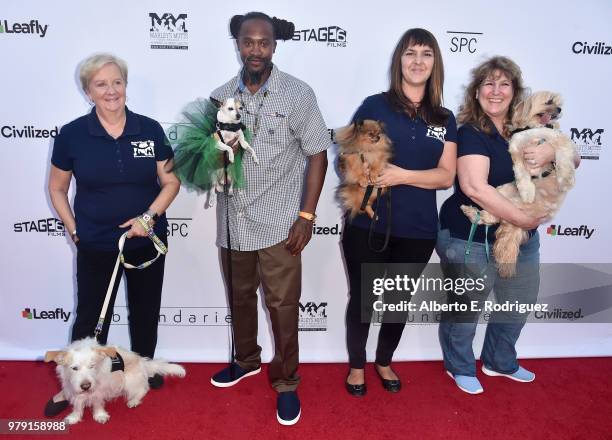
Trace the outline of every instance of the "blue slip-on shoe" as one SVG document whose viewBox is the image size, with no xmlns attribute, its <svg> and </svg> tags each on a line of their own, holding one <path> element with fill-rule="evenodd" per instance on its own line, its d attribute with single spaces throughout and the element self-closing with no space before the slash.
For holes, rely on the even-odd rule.
<svg viewBox="0 0 612 440">
<path fill-rule="evenodd" d="M 520 366 L 516 372 L 509 374 L 502 373 L 489 369 L 482 364 L 482 369 L 483 373 L 489 376 L 502 376 L 520 382 L 525 382 L 523 383 L 531 382 L 535 380 L 535 374 L 532 372 Z"/>
<path fill-rule="evenodd" d="M 289 391 L 285 392 L 278 393 L 277 404 L 277 419 L 280 424 L 287 426 L 295 424 L 299 420 L 301 413 L 300 401 L 295 391 Z"/>
<path fill-rule="evenodd" d="M 476 377 L 472 376 L 458 375 L 454 375 L 450 372 L 446 371 L 449 376 L 454 380 L 458 388 L 465 392 L 469 394 L 479 394 L 484 392 L 483 388 L 479 381 Z"/>
<path fill-rule="evenodd" d="M 255 375 L 261 372 L 261 367 L 255 368 L 257 369 L 246 370 L 240 367 L 237 363 L 233 363 L 217 373 L 211 378 L 211 382 L 214 386 L 219 387 L 230 387 L 236 384 L 243 379 L 247 377 Z"/>
</svg>

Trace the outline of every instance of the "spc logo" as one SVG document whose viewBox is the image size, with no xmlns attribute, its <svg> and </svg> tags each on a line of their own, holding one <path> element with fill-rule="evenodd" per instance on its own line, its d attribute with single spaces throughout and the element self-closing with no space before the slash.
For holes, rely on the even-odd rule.
<svg viewBox="0 0 612 440">
<path fill-rule="evenodd" d="M 582 225 L 578 227 L 564 227 L 560 225 L 553 225 L 548 226 L 546 232 L 549 235 L 554 237 L 557 236 L 566 236 L 583 237 L 586 239 L 590 239 L 596 229 L 590 228 L 586 225 Z"/>
<path fill-rule="evenodd" d="M 171 49 L 188 50 L 188 31 L 186 27 L 187 14 L 183 13 L 176 15 L 165 13 L 160 17 L 157 13 L 148 13 L 151 20 L 150 33 L 150 49 Z"/>
<path fill-rule="evenodd" d="M 299 331 L 327 331 L 327 314 L 326 312 L 327 302 L 322 302 L 318 304 L 314 302 L 308 302 L 303 305 L 301 301 L 299 304 Z"/>
<path fill-rule="evenodd" d="M 49 310 L 47 311 L 43 310 L 39 311 L 35 308 L 26 308 L 21 312 L 21 316 L 26 319 L 43 320 L 61 320 L 66 323 L 70 318 L 71 312 L 66 312 L 61 308 L 58 307 L 54 310 Z"/>
<path fill-rule="evenodd" d="M 133 153 L 135 158 L 148 158 L 155 157 L 154 141 L 148 140 L 146 141 L 135 141 L 130 144 L 134 146 Z"/>
<path fill-rule="evenodd" d="M 571 128 L 570 136 L 572 141 L 577 145 L 581 158 L 598 160 L 603 146 L 602 138 L 605 130 L 601 128 L 595 130 L 588 128 L 579 129 L 577 128 Z"/>
<path fill-rule="evenodd" d="M 484 34 L 481 32 L 475 32 L 453 31 L 447 31 L 447 34 L 453 35 L 450 41 L 451 45 L 450 50 L 454 53 L 461 53 L 468 52 L 472 54 L 477 51 L 478 37 L 476 37 Z"/>
<path fill-rule="evenodd" d="M 293 41 L 316 42 L 325 42 L 327 47 L 346 47 L 347 41 L 347 31 L 338 26 L 333 25 L 324 27 L 299 30 L 295 30 L 292 39 Z"/>
<path fill-rule="evenodd" d="M 167 232 L 167 236 L 172 237 L 178 236 L 184 238 L 186 238 L 189 234 L 189 223 L 193 218 L 167 218 L 168 224 Z"/>
</svg>

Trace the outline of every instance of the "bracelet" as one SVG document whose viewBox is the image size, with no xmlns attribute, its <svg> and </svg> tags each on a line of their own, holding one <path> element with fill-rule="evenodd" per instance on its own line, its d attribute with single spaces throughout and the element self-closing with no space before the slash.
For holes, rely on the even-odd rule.
<svg viewBox="0 0 612 440">
<path fill-rule="evenodd" d="M 313 213 L 303 212 L 305 211 L 299 211 L 299 217 L 303 218 L 309 221 L 313 222 L 315 221 L 317 216 Z"/>
</svg>

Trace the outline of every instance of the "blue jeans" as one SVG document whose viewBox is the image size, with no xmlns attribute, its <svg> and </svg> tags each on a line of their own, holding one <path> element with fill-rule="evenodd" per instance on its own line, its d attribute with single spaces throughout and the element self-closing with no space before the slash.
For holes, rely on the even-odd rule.
<svg viewBox="0 0 612 440">
<path fill-rule="evenodd" d="M 467 241 L 451 237 L 448 229 L 439 231 L 436 246 L 445 276 L 450 277 L 462 276 L 472 278 L 480 277 L 486 279 L 484 290 L 463 300 L 477 301 L 480 309 L 483 310 L 484 302 L 493 289 L 497 303 L 516 302 L 523 304 L 536 304 L 540 280 L 539 271 L 539 236 L 537 232 L 525 243 L 520 247 L 516 275 L 510 278 L 501 278 L 497 273 L 493 254 L 488 262 L 484 243 L 472 242 L 469 255 L 465 254 Z M 515 311 L 494 311 L 490 313 L 483 347 L 480 358 L 486 368 L 506 374 L 511 374 L 517 371 L 519 366 L 515 346 L 527 318 L 528 314 Z M 476 376 L 475 357 L 472 346 L 480 313 L 478 311 L 463 316 L 460 321 L 450 313 L 443 313 L 439 329 L 439 337 L 444 359 L 445 368 L 454 375 Z M 449 292 L 449 303 L 456 300 L 457 296 Z"/>
</svg>

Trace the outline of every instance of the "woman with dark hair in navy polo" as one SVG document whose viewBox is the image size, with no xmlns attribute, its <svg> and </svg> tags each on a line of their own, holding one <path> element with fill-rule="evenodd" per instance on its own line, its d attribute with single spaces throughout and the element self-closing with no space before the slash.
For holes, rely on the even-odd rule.
<svg viewBox="0 0 612 440">
<path fill-rule="evenodd" d="M 373 294 L 370 287 L 366 297 L 362 297 L 362 263 L 412 263 L 411 276 L 418 277 L 431 257 L 434 248 L 438 224 L 436 190 L 450 187 L 454 179 L 456 159 L 456 127 L 453 113 L 442 107 L 443 82 L 444 72 L 440 50 L 434 35 L 423 29 L 409 29 L 400 39 L 392 56 L 389 91 L 366 98 L 353 117 L 353 121 L 369 119 L 382 121 L 387 135 L 393 143 L 391 164 L 377 177 L 373 177 L 375 186 L 388 188 L 388 193 L 375 203 L 380 204 L 373 242 L 369 243 L 370 218 L 364 214 L 356 216 L 352 221 L 347 218 L 343 232 L 342 245 L 350 286 L 350 298 L 346 314 L 347 336 L 350 371 L 345 383 L 348 393 L 362 397 L 366 392 L 364 367 L 366 362 L 366 345 L 372 313 Z M 400 391 L 401 382 L 390 366 L 393 354 L 399 343 L 405 324 L 405 315 L 401 314 L 402 319 L 392 322 L 385 317 L 380 329 L 375 365 L 384 388 L 391 392 Z M 376 252 L 381 246 L 389 224 L 391 237 L 384 252 Z M 387 218 L 386 205 L 392 203 L 391 218 Z"/>
<path fill-rule="evenodd" d="M 147 117 L 131 112 L 126 106 L 127 66 L 123 60 L 108 54 L 98 54 L 88 58 L 80 65 L 80 77 L 82 88 L 94 106 L 90 113 L 65 125 L 55 140 L 48 184 L 51 201 L 77 248 L 77 300 L 76 315 L 71 337 L 72 341 L 93 335 L 102 307 L 118 253 L 118 239 L 127 230 L 127 239 L 123 253 L 127 262 L 138 266 L 159 256 L 153 263 L 141 270 L 126 270 L 131 349 L 143 356 L 153 358 L 157 340 L 157 330 L 161 299 L 164 268 L 164 255 L 159 254 L 145 231 L 145 224 L 165 243 L 167 243 L 167 221 L 164 213 L 179 191 L 180 183 L 171 170 L 173 152 L 159 123 Z M 102 344 L 106 343 L 114 301 L 121 277 L 121 264 L 105 321 L 98 339 Z M 68 404 L 61 392 L 47 402 L 45 416 L 55 416 L 67 408 Z M 77 184 L 73 213 L 68 198 L 68 192 L 73 175 Z M 163 382 L 160 375 L 148 379 L 151 386 L 157 389 Z"/>
</svg>

